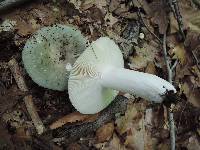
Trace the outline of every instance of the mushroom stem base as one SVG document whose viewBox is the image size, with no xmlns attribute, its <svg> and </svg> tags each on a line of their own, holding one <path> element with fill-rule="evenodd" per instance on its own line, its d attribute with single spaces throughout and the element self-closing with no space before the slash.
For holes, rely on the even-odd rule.
<svg viewBox="0 0 200 150">
<path fill-rule="evenodd" d="M 176 93 L 176 90 L 172 84 L 171 84 L 167 81 L 155 75 L 150 74 L 131 70 L 122 68 L 107 67 L 103 72 L 102 75 L 102 83 L 101 81 L 102 86 L 114 89 L 123 92 L 125 92 L 133 94 L 137 96 L 153 102 L 160 103 L 162 102 L 164 97 L 162 95 L 166 94 L 167 89 L 168 91 L 172 90 Z"/>
</svg>

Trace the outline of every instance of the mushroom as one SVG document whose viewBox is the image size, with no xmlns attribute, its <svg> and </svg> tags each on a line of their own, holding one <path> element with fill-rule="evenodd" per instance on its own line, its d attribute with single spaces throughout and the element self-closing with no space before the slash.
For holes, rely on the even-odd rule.
<svg viewBox="0 0 200 150">
<path fill-rule="evenodd" d="M 22 53 L 22 57 L 25 69 L 34 82 L 43 87 L 51 89 L 60 91 L 67 90 L 67 83 L 70 69 L 79 55 L 85 50 L 87 41 L 80 31 L 73 27 L 58 24 L 50 27 L 44 27 L 35 33 L 31 38 L 27 40 Z"/>
<path fill-rule="evenodd" d="M 70 73 L 68 84 L 68 89 L 69 97 L 71 101 L 73 106 L 80 112 L 84 114 L 93 114 L 98 112 L 102 110 L 109 105 L 112 100 L 117 96 L 119 91 L 131 93 L 137 96 L 153 102 L 160 103 L 164 100 L 167 91 L 177 92 L 173 85 L 158 76 L 146 73 L 130 70 L 124 68 L 124 63 L 122 54 L 119 48 L 115 43 L 115 42 L 107 37 L 101 37 L 92 43 L 79 57 L 74 64 L 72 69 Z"/>
</svg>

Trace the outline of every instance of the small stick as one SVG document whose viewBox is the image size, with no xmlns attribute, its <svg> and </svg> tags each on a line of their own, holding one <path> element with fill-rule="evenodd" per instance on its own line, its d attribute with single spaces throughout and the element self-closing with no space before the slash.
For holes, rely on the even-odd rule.
<svg viewBox="0 0 200 150">
<path fill-rule="evenodd" d="M 11 59 L 8 63 L 10 69 L 13 75 L 18 86 L 21 91 L 26 92 L 28 91 L 28 89 L 26 85 L 23 77 L 20 71 L 20 68 L 16 60 L 17 59 L 12 58 L 14 59 Z"/>
<path fill-rule="evenodd" d="M 24 97 L 24 102 L 26 106 L 28 112 L 33 122 L 38 134 L 42 134 L 45 130 L 45 128 L 37 112 L 33 102 L 32 95 L 28 95 Z M 16 60 L 16 59 L 12 58 L 14 59 L 11 59 L 8 63 L 10 69 L 20 90 L 24 92 L 28 92 L 28 88 L 23 77 L 21 71 L 20 73 L 20 68 Z"/>
<path fill-rule="evenodd" d="M 175 150 L 175 143 L 176 139 L 175 136 L 175 126 L 173 114 L 173 106 L 171 103 L 171 105 L 168 109 L 167 107 L 168 116 L 170 131 L 170 138 L 171 146 L 171 150 Z M 166 34 L 165 32 L 163 39 L 163 50 L 165 63 L 167 67 L 168 75 L 168 80 L 172 85 L 172 71 L 174 70 L 175 66 L 176 63 L 177 65 L 177 60 L 175 63 L 171 68 L 170 65 L 169 61 L 167 57 L 166 42 Z"/>
<path fill-rule="evenodd" d="M 179 8 L 179 4 L 178 6 L 177 0 L 169 0 L 170 7 L 173 13 L 175 18 L 176 18 L 178 25 L 180 33 L 183 39 L 184 41 L 185 39 L 185 35 L 183 31 L 183 21 Z"/>
<path fill-rule="evenodd" d="M 41 120 L 40 119 L 40 118 L 37 112 L 33 102 L 32 95 L 28 95 L 24 97 L 24 101 L 28 112 L 31 117 L 32 120 L 36 129 L 38 134 L 42 134 L 45 130 L 45 128 Z"/>
</svg>

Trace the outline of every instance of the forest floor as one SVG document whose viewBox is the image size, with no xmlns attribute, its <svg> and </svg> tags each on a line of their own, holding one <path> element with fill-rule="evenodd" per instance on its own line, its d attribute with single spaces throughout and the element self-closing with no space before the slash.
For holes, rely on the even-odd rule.
<svg viewBox="0 0 200 150">
<path fill-rule="evenodd" d="M 107 36 L 113 39 L 119 46 L 123 53 L 125 62 L 125 68 L 154 74 L 164 79 L 168 79 L 168 73 L 163 54 L 163 42 L 166 43 L 168 58 L 168 62 L 174 67 L 172 75 L 173 85 L 177 88 L 179 100 L 176 103 L 173 109 L 176 135 L 176 149 L 195 150 L 200 149 L 200 9 L 200 0 L 184 0 L 178 1 L 178 8 L 174 5 L 164 0 L 139 0 L 135 1 L 123 0 L 51 0 L 43 0 L 45 1 L 27 3 L 8 10 L 0 14 L 0 120 L 0 150 L 10 150 L 14 149 L 19 150 L 58 150 L 65 149 L 72 150 L 95 149 L 118 150 L 141 150 L 158 149 L 165 150 L 170 149 L 170 139 L 167 108 L 162 104 L 153 104 L 142 99 L 126 93 L 121 93 L 111 105 L 100 113 L 93 115 L 83 115 L 77 112 L 70 103 L 68 95 L 66 91 L 62 92 L 50 90 L 39 86 L 35 83 L 31 79 L 24 68 L 22 60 L 22 50 L 28 38 L 39 29 L 45 26 L 56 24 L 74 25 L 87 37 L 89 41 L 93 41 L 102 36 Z M 38 128 L 38 124 L 42 124 L 42 128 Z M 166 34 L 166 41 L 162 40 Z"/>
</svg>

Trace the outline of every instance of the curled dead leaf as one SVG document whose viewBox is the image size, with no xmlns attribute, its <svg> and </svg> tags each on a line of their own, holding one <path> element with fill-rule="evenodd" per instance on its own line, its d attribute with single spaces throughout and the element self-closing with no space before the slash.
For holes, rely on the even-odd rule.
<svg viewBox="0 0 200 150">
<path fill-rule="evenodd" d="M 98 115 L 99 114 L 90 115 L 82 114 L 78 112 L 75 112 L 71 113 L 61 118 L 54 122 L 49 126 L 51 130 L 52 129 L 55 129 L 60 127 L 68 123 L 72 123 L 84 121 L 87 122 L 91 122 L 95 120 L 96 120 L 96 119 Z"/>
</svg>

